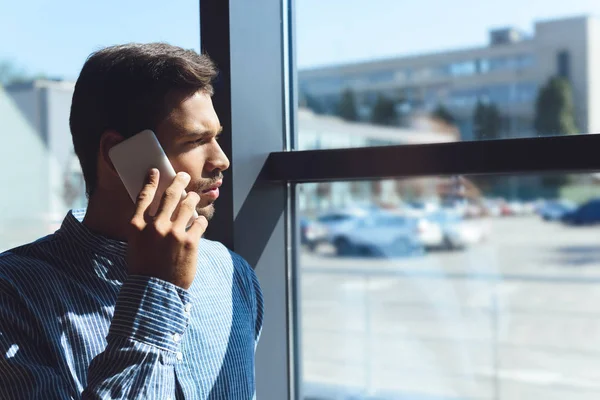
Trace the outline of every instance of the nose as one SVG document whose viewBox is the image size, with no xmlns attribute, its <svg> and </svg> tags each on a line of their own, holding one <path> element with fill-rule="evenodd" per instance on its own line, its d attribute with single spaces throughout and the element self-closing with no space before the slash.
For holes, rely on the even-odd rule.
<svg viewBox="0 0 600 400">
<path fill-rule="evenodd" d="M 211 172 L 216 170 L 223 171 L 227 170 L 230 166 L 230 162 L 229 160 L 218 143 L 215 141 L 212 147 L 211 152 L 206 162 L 207 169 Z"/>
</svg>

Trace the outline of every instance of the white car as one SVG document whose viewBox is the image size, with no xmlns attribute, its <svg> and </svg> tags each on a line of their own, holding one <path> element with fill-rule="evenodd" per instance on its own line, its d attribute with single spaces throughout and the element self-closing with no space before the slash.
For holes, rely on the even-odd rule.
<svg viewBox="0 0 600 400">
<path fill-rule="evenodd" d="M 440 224 L 428 217 L 428 216 L 434 214 L 433 213 L 422 208 L 421 209 L 412 207 L 406 207 L 392 212 L 395 213 L 394 214 L 414 219 L 416 226 L 416 233 L 419 240 L 426 249 L 436 248 L 442 246 L 444 241 L 444 236 Z"/>
<path fill-rule="evenodd" d="M 484 222 L 480 220 L 466 220 L 457 214 L 449 212 L 440 212 L 430 215 L 429 219 L 437 224 L 441 228 L 443 240 L 436 247 L 442 249 L 450 250 L 455 249 L 461 249 L 467 246 L 485 241 L 489 235 L 489 231 L 486 227 Z"/>
<path fill-rule="evenodd" d="M 333 245 L 338 256 L 395 257 L 401 257 L 418 255 L 423 253 L 423 246 L 419 237 L 416 220 L 411 217 L 395 215 L 385 211 L 350 211 L 346 210 L 325 214 L 318 218 L 318 222 L 324 226 L 327 231 L 328 242 Z"/>
<path fill-rule="evenodd" d="M 417 227 L 418 237 L 420 241 L 426 249 L 432 249 L 441 247 L 444 243 L 444 234 L 442 228 L 440 224 L 425 217 L 420 217 L 417 221 Z"/>
</svg>

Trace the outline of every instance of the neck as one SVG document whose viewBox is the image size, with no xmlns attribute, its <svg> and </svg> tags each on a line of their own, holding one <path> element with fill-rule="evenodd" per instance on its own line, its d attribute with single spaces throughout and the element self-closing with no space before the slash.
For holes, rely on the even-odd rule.
<svg viewBox="0 0 600 400">
<path fill-rule="evenodd" d="M 99 190 L 90 197 L 86 214 L 84 218 L 83 223 L 90 231 L 108 238 L 125 242 L 127 237 L 128 224 L 133 215 L 134 210 L 134 206 L 131 200 L 126 193 L 122 193 L 108 192 Z"/>
</svg>

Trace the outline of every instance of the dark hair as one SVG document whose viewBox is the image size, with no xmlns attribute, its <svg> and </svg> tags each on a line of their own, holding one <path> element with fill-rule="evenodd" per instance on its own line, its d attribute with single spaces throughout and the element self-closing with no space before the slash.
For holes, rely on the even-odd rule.
<svg viewBox="0 0 600 400">
<path fill-rule="evenodd" d="M 84 65 L 75 86 L 70 113 L 70 127 L 75 151 L 80 161 L 85 181 L 88 196 L 92 195 L 97 183 L 97 160 L 101 136 L 106 130 L 113 130 L 127 138 L 145 129 L 153 129 L 168 113 L 167 95 L 173 91 L 179 91 L 192 94 L 198 91 L 204 91 L 212 95 L 212 81 L 216 75 L 216 68 L 208 56 L 163 43 L 152 43 L 148 44 L 128 44 L 108 47 L 91 54 Z"/>
</svg>

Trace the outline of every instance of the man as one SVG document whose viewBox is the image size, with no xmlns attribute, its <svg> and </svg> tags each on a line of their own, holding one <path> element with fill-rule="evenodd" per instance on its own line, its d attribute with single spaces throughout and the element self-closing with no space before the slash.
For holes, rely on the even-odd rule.
<svg viewBox="0 0 600 400">
<path fill-rule="evenodd" d="M 212 215 L 223 173 L 230 164 L 217 142 L 221 128 L 211 102 L 211 83 L 217 71 L 208 57 L 170 45 L 154 44 L 113 46 L 93 53 L 84 65 L 75 87 L 70 119 L 74 147 L 81 164 L 90 201 L 86 212 L 70 211 L 56 233 L 0 255 L 0 399 L 254 399 L 254 351 L 262 326 L 262 297 L 257 278 L 247 262 L 221 245 L 201 238 Z M 107 154 L 114 145 L 145 129 L 153 129 L 178 174 L 165 193 L 154 217 L 147 210 L 155 195 L 159 178 L 157 170 L 151 170 L 136 203 L 131 201 Z M 200 216 L 186 229 L 195 208 Z M 189 193 L 183 200 L 180 195 L 184 189 Z"/>
</svg>

